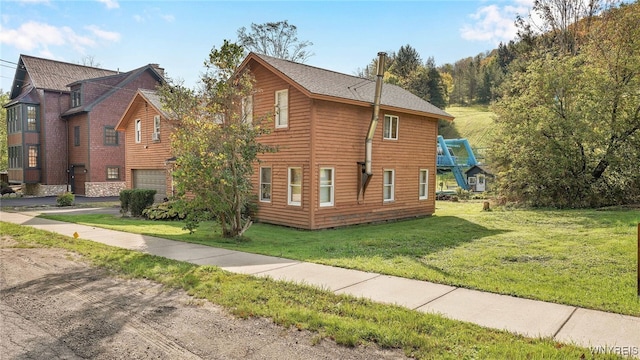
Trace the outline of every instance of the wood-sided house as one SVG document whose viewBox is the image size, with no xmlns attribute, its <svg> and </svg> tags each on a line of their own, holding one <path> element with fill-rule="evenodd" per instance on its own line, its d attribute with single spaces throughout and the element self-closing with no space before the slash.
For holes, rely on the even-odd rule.
<svg viewBox="0 0 640 360">
<path fill-rule="evenodd" d="M 263 154 L 255 168 L 253 180 L 258 202 L 257 221 L 307 229 L 316 229 L 431 215 L 435 210 L 436 141 L 438 119 L 453 119 L 450 115 L 395 85 L 383 84 L 379 120 L 373 139 L 371 160 L 373 173 L 366 189 L 362 192 L 362 170 L 365 157 L 365 141 L 372 117 L 375 81 L 267 56 L 251 53 L 243 61 L 241 69 L 249 68 L 255 78 L 257 90 L 250 102 L 252 108 L 250 112 L 254 122 L 265 114 L 275 114 L 270 133 L 260 138 L 261 142 L 277 146 L 279 152 Z M 125 133 L 127 188 L 153 188 L 164 194 L 171 194 L 170 160 L 171 156 L 167 127 L 162 125 L 166 117 L 154 92 L 138 91 L 115 129 Z"/>
<path fill-rule="evenodd" d="M 171 171 L 173 162 L 169 137 L 170 129 L 166 122 L 167 114 L 163 111 L 159 96 L 156 91 L 139 89 L 130 102 L 115 128 L 118 131 L 124 132 L 124 143 L 126 155 L 124 171 L 126 182 L 126 188 L 139 188 L 156 190 L 155 201 L 160 201 L 173 195 Z"/>
<path fill-rule="evenodd" d="M 438 119 L 453 120 L 452 116 L 398 86 L 383 84 L 381 95 L 379 121 L 373 137 L 371 162 L 372 176 L 363 192 L 363 163 L 365 159 L 365 142 L 372 119 L 375 88 L 375 81 L 263 55 L 252 53 L 242 62 L 241 68 L 248 68 L 254 75 L 258 91 L 252 100 L 254 118 L 260 114 L 275 113 L 272 132 L 259 141 L 280 147 L 279 152 L 262 155 L 254 173 L 259 205 L 257 215 L 259 221 L 307 229 L 318 229 L 362 223 L 432 215 L 435 210 L 435 186 Z"/>
<path fill-rule="evenodd" d="M 3 105 L 7 110 L 7 123 L 9 164 L 8 175 L 10 183 L 23 184 L 26 193 L 41 195 L 55 195 L 69 190 L 76 194 L 90 196 L 116 196 L 124 186 L 125 176 L 120 172 L 124 165 L 124 149 L 114 128 L 131 98 L 138 88 L 154 89 L 163 79 L 163 70 L 153 63 L 128 72 L 113 71 L 29 56 L 20 55 L 10 95 L 10 102 Z"/>
</svg>

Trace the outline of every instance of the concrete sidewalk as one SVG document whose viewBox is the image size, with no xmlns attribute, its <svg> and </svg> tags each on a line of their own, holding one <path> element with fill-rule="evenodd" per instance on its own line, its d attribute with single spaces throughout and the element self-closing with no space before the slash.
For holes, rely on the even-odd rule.
<svg viewBox="0 0 640 360">
<path fill-rule="evenodd" d="M 119 247 L 201 265 L 215 265 L 231 272 L 270 277 L 277 280 L 291 281 L 320 287 L 337 293 L 369 298 L 375 301 L 399 305 L 422 312 L 437 313 L 449 318 L 473 323 L 490 328 L 502 329 L 529 337 L 545 337 L 590 348 L 595 352 L 613 352 L 640 358 L 640 318 L 579 308 L 570 306 L 531 300 L 414 280 L 291 260 L 287 259 L 247 253 L 98 228 L 43 219 L 34 217 L 39 213 L 20 213 L 0 212 L 0 221 L 15 223 L 71 236 L 77 231 L 80 238 Z"/>
</svg>

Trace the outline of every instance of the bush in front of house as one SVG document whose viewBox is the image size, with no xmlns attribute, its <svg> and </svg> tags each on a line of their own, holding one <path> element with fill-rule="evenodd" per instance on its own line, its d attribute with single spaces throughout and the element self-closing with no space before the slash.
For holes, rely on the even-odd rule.
<svg viewBox="0 0 640 360">
<path fill-rule="evenodd" d="M 152 205 L 153 205 L 156 190 L 142 189 L 134 189 L 130 190 L 122 190 L 120 193 L 121 213 L 125 215 L 130 212 L 131 216 L 136 217 L 141 217 L 144 209 Z"/>
<path fill-rule="evenodd" d="M 153 220 L 184 220 L 186 217 L 186 212 L 183 204 L 178 201 L 165 201 L 165 202 L 153 205 L 147 208 L 142 211 L 142 215 L 148 219 Z"/>
<path fill-rule="evenodd" d="M 62 207 L 67 206 L 71 206 L 73 205 L 75 200 L 75 196 L 73 193 L 69 192 L 65 192 L 58 195 L 56 200 L 57 206 Z"/>
</svg>

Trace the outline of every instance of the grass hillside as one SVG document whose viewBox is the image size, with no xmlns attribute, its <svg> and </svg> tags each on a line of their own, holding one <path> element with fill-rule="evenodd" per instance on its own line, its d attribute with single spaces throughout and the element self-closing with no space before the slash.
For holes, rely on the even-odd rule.
<svg viewBox="0 0 640 360">
<path fill-rule="evenodd" d="M 446 109 L 447 112 L 455 117 L 453 125 L 462 138 L 466 138 L 469 142 L 472 148 L 482 150 L 491 147 L 491 139 L 494 121 L 494 113 L 489 110 L 487 106 L 477 105 L 468 107 L 456 106 L 452 106 Z M 442 135 L 447 138 L 446 134 Z"/>
</svg>

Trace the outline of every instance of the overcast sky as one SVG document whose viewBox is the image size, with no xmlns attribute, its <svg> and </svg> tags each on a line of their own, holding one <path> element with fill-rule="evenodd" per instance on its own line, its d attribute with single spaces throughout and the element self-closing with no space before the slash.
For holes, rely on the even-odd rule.
<svg viewBox="0 0 640 360">
<path fill-rule="evenodd" d="M 395 52 L 403 45 L 409 44 L 417 50 L 424 60 L 431 56 L 439 66 L 495 48 L 498 44 L 515 38 L 514 22 L 517 15 L 526 16 L 533 0 L 433 1 L 257 1 L 174 1 L 85 0 L 65 1 L 43 0 L 1 0 L 0 5 L 0 89 L 9 91 L 15 72 L 15 64 L 21 54 L 77 63 L 90 56 L 105 69 L 128 71 L 150 63 L 159 63 L 171 78 L 184 80 L 186 85 L 194 87 L 202 71 L 204 60 L 213 46 L 219 47 L 224 39 L 235 40 L 239 28 L 267 22 L 286 20 L 297 26 L 299 39 L 311 41 L 314 55 L 307 60 L 307 64 L 353 75 L 368 64 L 379 51 Z"/>
</svg>

